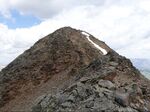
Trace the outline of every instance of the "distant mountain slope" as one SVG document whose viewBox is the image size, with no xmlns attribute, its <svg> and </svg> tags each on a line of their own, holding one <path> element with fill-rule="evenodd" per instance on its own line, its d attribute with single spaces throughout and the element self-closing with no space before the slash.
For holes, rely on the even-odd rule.
<svg viewBox="0 0 150 112">
<path fill-rule="evenodd" d="M 1 64 L 0 69 L 0 71 L 6 66 L 2 66 Z"/>
<path fill-rule="evenodd" d="M 2 67 L 1 65 L 0 68 L 0 72 L 2 68 Z"/>
<path fill-rule="evenodd" d="M 142 74 L 146 76 L 146 77 L 150 79 L 150 59 L 131 59 L 134 65 L 135 66 L 140 70 Z"/>
<path fill-rule="evenodd" d="M 141 70 L 141 73 L 149 79 L 150 79 L 150 69 L 149 71 L 147 70 Z"/>
<path fill-rule="evenodd" d="M 133 63 L 138 69 L 145 70 L 150 70 L 150 59 L 140 59 L 136 58 L 138 59 L 131 59 Z"/>
</svg>

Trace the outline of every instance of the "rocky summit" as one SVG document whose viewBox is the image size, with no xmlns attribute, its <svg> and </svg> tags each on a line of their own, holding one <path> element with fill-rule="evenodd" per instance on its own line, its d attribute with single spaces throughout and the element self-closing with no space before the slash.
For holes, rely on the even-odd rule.
<svg viewBox="0 0 150 112">
<path fill-rule="evenodd" d="M 29 112 L 114 112 L 150 112 L 150 81 L 143 76 L 132 64 L 130 60 L 120 55 L 104 43 L 85 31 L 79 30 L 74 29 L 70 27 L 63 27 L 41 39 L 37 42 L 29 49 L 19 56 L 12 62 L 7 66 L 0 71 L 0 111 L 3 112 L 22 111 Z"/>
</svg>

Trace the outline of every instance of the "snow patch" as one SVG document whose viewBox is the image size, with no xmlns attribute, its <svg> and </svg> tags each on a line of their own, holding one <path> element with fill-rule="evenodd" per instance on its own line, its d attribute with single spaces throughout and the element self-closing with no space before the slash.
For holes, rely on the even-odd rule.
<svg viewBox="0 0 150 112">
<path fill-rule="evenodd" d="M 84 35 L 85 35 L 88 40 L 89 41 L 98 49 L 104 54 L 102 55 L 106 55 L 108 52 L 104 49 L 92 41 L 89 36 L 91 36 L 89 34 L 85 32 L 80 32 Z"/>
<path fill-rule="evenodd" d="M 88 33 L 84 32 L 82 32 L 82 34 L 89 38 L 90 35 Z"/>
</svg>

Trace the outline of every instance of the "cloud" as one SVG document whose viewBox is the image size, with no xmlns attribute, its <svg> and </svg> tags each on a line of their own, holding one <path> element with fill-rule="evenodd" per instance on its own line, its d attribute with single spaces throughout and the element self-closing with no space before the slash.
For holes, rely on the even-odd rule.
<svg viewBox="0 0 150 112">
<path fill-rule="evenodd" d="M 10 9 L 10 5 L 8 1 L 9 0 L 0 0 L 0 16 L 4 16 L 6 18 L 11 18 Z"/>
<path fill-rule="evenodd" d="M 39 39 L 43 37 L 57 29 L 64 26 L 70 26 L 78 29 L 82 29 L 92 34 L 99 39 L 104 41 L 112 48 L 116 50 L 121 54 L 126 56 L 130 58 L 150 58 L 150 53 L 148 52 L 150 49 L 150 43 L 149 45 L 150 39 L 150 11 L 149 7 L 144 7 L 148 4 L 150 4 L 150 1 L 146 0 L 120 0 L 116 2 L 116 0 L 101 0 L 92 2 L 92 0 L 87 1 L 85 0 L 81 0 L 80 3 L 73 0 L 53 0 L 49 1 L 37 2 L 40 0 L 33 0 L 31 4 L 28 0 L 28 2 L 24 0 L 12 0 L 6 9 L 9 13 L 9 9 L 14 8 L 18 10 L 23 14 L 31 13 L 44 20 L 40 24 L 27 28 L 9 29 L 5 24 L 0 24 L 0 64 L 7 64 L 11 61 L 26 49 L 30 47 Z"/>
<path fill-rule="evenodd" d="M 25 0 L 1 0 L 0 2 L 1 6 L 0 4 L 1 9 L 0 12 L 3 16 L 8 17 L 6 16 L 11 16 L 11 10 L 14 9 L 20 12 L 20 13 L 24 15 L 29 14 L 33 15 L 41 19 L 48 19 L 49 17 L 53 17 L 53 16 L 58 14 L 62 12 L 63 11 L 69 10 L 74 7 L 78 6 L 92 5 L 99 5 L 104 3 L 104 0 L 95 1 L 91 0 L 80 0 L 80 2 L 73 0 L 43 0 L 45 1 L 37 0 L 31 0 L 33 1 Z"/>
</svg>

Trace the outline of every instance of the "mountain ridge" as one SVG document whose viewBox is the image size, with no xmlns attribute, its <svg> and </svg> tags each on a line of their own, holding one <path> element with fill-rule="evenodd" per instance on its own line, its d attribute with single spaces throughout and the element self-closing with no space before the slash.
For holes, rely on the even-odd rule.
<svg viewBox="0 0 150 112">
<path fill-rule="evenodd" d="M 113 107 L 114 111 L 118 111 L 121 109 L 128 111 L 131 110 L 136 112 L 142 110 L 142 111 L 149 110 L 149 105 L 145 103 L 150 101 L 148 95 L 149 95 L 149 91 L 148 87 L 150 83 L 132 64 L 130 60 L 125 58 L 121 56 L 103 42 L 97 39 L 93 36 L 85 31 L 79 30 L 74 29 L 70 27 L 63 27 L 50 34 L 36 42 L 32 47 L 19 56 L 12 62 L 7 66 L 0 72 L 0 89 L 1 87 L 0 96 L 0 103 L 1 111 L 34 111 L 32 112 L 43 111 L 76 111 L 75 107 L 79 112 L 81 107 L 83 112 L 89 110 L 94 112 L 97 111 L 110 111 Z M 86 100 L 92 96 L 92 107 L 86 107 Z M 127 99 L 136 99 L 136 101 L 132 100 L 130 101 Z M 102 105 L 102 107 L 96 106 L 97 105 Z M 133 91 L 135 91 L 135 95 L 133 95 Z M 107 97 L 100 97 L 104 95 Z M 74 96 L 70 96 L 71 93 Z M 130 106 L 130 109 L 126 108 Z M 73 93 L 76 91 L 78 93 Z M 104 103 L 105 105 L 100 104 Z M 139 102 L 143 102 L 142 104 Z"/>
</svg>

